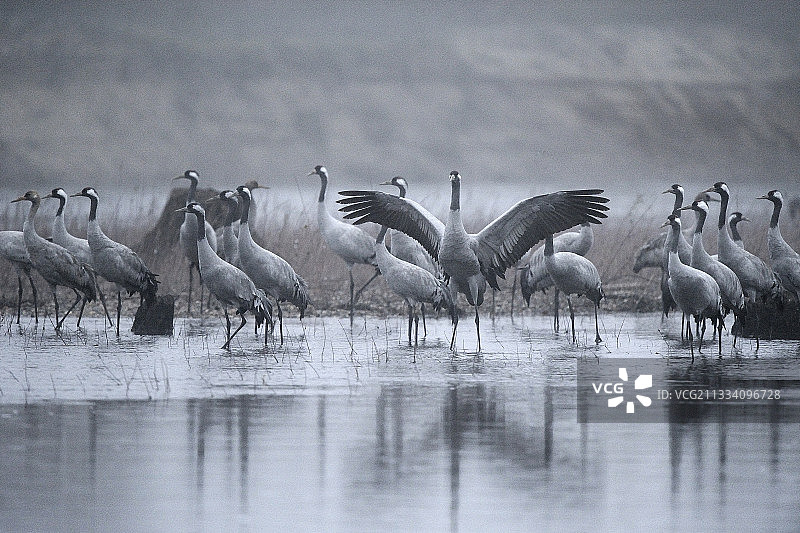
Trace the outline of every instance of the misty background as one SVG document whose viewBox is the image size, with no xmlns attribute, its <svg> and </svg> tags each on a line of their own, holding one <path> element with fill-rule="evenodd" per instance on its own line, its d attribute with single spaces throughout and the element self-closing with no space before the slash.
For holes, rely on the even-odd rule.
<svg viewBox="0 0 800 533">
<path fill-rule="evenodd" d="M 800 144 L 800 5 L 796 2 L 510 2 L 503 5 L 487 2 L 298 2 L 276 3 L 3 2 L 0 6 L 0 188 L 16 195 L 30 189 L 97 187 L 102 192 L 167 193 L 173 186 L 168 180 L 189 167 L 199 171 L 204 185 L 227 189 L 252 178 L 313 203 L 319 181 L 305 176 L 318 163 L 329 167 L 332 191 L 374 184 L 399 174 L 411 181 L 411 197 L 434 193 L 448 197 L 447 174 L 454 168 L 463 174 L 465 195 L 506 206 L 522 197 L 563 188 L 602 187 L 613 199 L 655 196 L 674 182 L 704 188 L 719 180 L 760 193 L 777 187 L 796 194 Z M 653 205 L 669 207 L 671 197 L 656 197 Z"/>
</svg>

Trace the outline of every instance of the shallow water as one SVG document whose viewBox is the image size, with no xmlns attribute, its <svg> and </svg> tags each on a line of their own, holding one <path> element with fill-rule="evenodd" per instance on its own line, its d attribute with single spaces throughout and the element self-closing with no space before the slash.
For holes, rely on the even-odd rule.
<svg viewBox="0 0 800 533">
<path fill-rule="evenodd" d="M 781 422 L 724 423 L 710 417 L 694 423 L 606 424 L 576 422 L 576 363 L 583 359 L 628 357 L 668 360 L 676 368 L 690 368 L 691 362 L 677 335 L 677 323 L 662 324 L 656 315 L 607 315 L 602 318 L 603 345 L 594 346 L 593 319 L 579 318 L 579 345 L 570 345 L 568 335 L 552 333 L 548 317 L 483 319 L 481 356 L 474 356 L 476 341 L 472 320 L 460 322 L 457 356 L 448 353 L 450 328 L 445 320 L 428 320 L 428 337 L 415 351 L 407 346 L 404 319 L 358 318 L 352 332 L 346 319 L 320 318 L 287 321 L 288 339 L 283 347 L 254 336 L 249 323 L 230 354 L 217 349 L 225 341 L 219 318 L 177 320 L 174 338 L 114 336 L 99 319 L 88 320 L 84 332 L 67 331 L 62 337 L 5 323 L 0 343 L 0 530 L 194 530 L 464 530 L 685 530 L 797 530 L 800 524 L 800 424 Z M 735 353 L 726 334 L 722 360 L 707 348 L 692 367 L 696 379 L 723 373 L 757 381 L 756 367 L 785 380 L 787 402 L 800 406 L 798 379 L 800 351 L 796 342 L 763 342 L 758 353 L 747 339 Z"/>
</svg>

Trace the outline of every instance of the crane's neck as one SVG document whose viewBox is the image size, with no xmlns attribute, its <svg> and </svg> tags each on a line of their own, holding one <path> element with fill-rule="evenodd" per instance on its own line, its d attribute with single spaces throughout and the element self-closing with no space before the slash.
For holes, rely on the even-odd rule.
<svg viewBox="0 0 800 533">
<path fill-rule="evenodd" d="M 399 197 L 404 198 L 405 198 L 407 192 L 405 187 L 401 185 L 398 185 L 399 191 Z"/>
<path fill-rule="evenodd" d="M 776 200 L 773 204 L 773 210 L 770 222 L 770 228 L 778 228 L 779 219 L 780 213 L 782 207 L 782 203 Z"/>
<path fill-rule="evenodd" d="M 694 232 L 696 234 L 702 234 L 703 229 L 705 221 L 707 216 L 705 211 L 699 210 L 695 212 L 696 222 Z"/>
<path fill-rule="evenodd" d="M 376 239 L 376 243 L 379 244 L 383 243 L 386 233 L 387 233 L 388 227 L 384 225 L 379 232 Z"/>
<path fill-rule="evenodd" d="M 682 207 L 683 199 L 683 195 L 679 189 L 674 190 L 675 199 L 673 209 L 673 214 L 678 217 L 680 217 L 680 207 Z"/>
<path fill-rule="evenodd" d="M 63 215 L 63 211 L 66 203 L 66 199 L 59 195 L 57 197 L 59 201 L 59 206 L 57 210 L 56 217 L 59 217 Z"/>
<path fill-rule="evenodd" d="M 553 256 L 554 252 L 553 235 L 549 233 L 545 238 L 544 253 L 545 257 Z"/>
<path fill-rule="evenodd" d="M 196 179 L 192 178 L 190 180 L 190 185 L 186 201 L 186 206 L 190 203 L 195 201 L 196 196 L 196 192 L 198 183 Z"/>
<path fill-rule="evenodd" d="M 677 254 L 678 248 L 678 240 L 677 236 L 681 231 L 681 227 L 679 223 L 677 224 L 671 224 L 671 237 L 668 241 L 669 251 L 670 254 Z"/>
<path fill-rule="evenodd" d="M 731 232 L 732 237 L 734 241 L 742 241 L 742 237 L 738 231 L 738 224 L 739 220 L 732 217 L 728 224 Z"/>
<path fill-rule="evenodd" d="M 723 232 L 726 224 L 727 209 L 729 198 L 727 192 L 723 190 L 719 191 L 720 199 L 720 208 L 718 222 L 718 229 Z"/>
<path fill-rule="evenodd" d="M 96 220 L 98 202 L 96 198 L 92 196 L 89 196 L 90 204 L 89 221 L 92 222 Z"/>
<path fill-rule="evenodd" d="M 451 196 L 450 211 L 460 211 L 460 181 L 455 179 L 451 181 Z"/>
<path fill-rule="evenodd" d="M 241 201 L 241 209 L 240 226 L 245 226 L 248 224 L 251 201 L 250 195 L 246 194 L 240 195 Z"/>
<path fill-rule="evenodd" d="M 232 198 L 226 198 L 225 202 L 228 207 L 228 212 L 223 224 L 225 226 L 230 226 L 239 218 L 237 215 L 238 202 Z"/>
<path fill-rule="evenodd" d="M 320 178 L 321 182 L 320 190 L 318 200 L 319 203 L 323 203 L 325 200 L 325 196 L 327 185 L 327 176 L 324 174 L 320 174 Z"/>
<path fill-rule="evenodd" d="M 198 243 L 206 239 L 205 228 L 205 215 L 202 213 L 195 213 L 196 218 L 197 222 L 197 239 Z"/>
<path fill-rule="evenodd" d="M 38 236 L 36 232 L 34 223 L 35 217 L 40 205 L 40 200 L 36 199 L 31 201 L 31 206 L 28 213 L 23 225 L 23 232 L 26 236 L 30 234 Z"/>
</svg>

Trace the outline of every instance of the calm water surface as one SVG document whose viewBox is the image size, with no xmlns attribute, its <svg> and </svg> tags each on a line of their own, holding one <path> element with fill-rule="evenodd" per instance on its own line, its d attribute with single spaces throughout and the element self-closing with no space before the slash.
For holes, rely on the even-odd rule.
<svg viewBox="0 0 800 533">
<path fill-rule="evenodd" d="M 415 351 L 405 346 L 403 319 L 359 319 L 351 332 L 348 322 L 332 318 L 288 321 L 289 336 L 284 348 L 244 330 L 232 354 L 217 350 L 224 340 L 219 319 L 177 320 L 174 338 L 114 337 L 99 320 L 89 320 L 85 331 L 68 330 L 63 337 L 3 323 L 0 356 L 0 531 L 72 531 L 340 531 L 425 530 L 430 531 L 633 530 L 798 531 L 800 519 L 800 423 L 723 423 L 710 419 L 699 423 L 617 424 L 576 424 L 576 359 L 621 357 L 668 358 L 677 369 L 691 365 L 673 323 L 663 324 L 655 315 L 611 315 L 603 317 L 605 345 L 594 347 L 593 319 L 580 319 L 578 346 L 570 345 L 567 334 L 553 335 L 548 317 L 484 320 L 482 356 L 476 357 L 473 323 L 463 319 L 459 332 L 460 353 L 452 358 L 447 349 L 450 330 L 445 320 L 430 320 L 427 340 Z M 749 340 L 735 353 L 724 336 L 725 357 L 698 356 L 694 373 L 734 373 L 744 377 L 757 361 L 774 376 L 796 384 L 800 352 L 797 343 L 766 342 L 756 355 Z M 795 384 L 785 398 L 800 403 Z"/>
</svg>

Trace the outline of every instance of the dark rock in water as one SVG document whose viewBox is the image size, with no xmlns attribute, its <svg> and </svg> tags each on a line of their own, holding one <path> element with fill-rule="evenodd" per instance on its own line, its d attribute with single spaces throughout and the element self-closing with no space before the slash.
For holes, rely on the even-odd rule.
<svg viewBox="0 0 800 533">
<path fill-rule="evenodd" d="M 173 329 L 174 309 L 175 297 L 171 295 L 163 295 L 157 297 L 150 306 L 145 300 L 135 314 L 132 330 L 133 333 L 139 335 L 173 335 Z"/>
<path fill-rule="evenodd" d="M 731 329 L 731 333 L 748 338 L 755 338 L 757 332 L 760 339 L 777 339 L 800 340 L 800 307 L 797 302 L 792 301 L 783 303 L 773 301 L 766 303 L 748 303 L 746 310 L 747 314 L 743 322 L 737 319 Z"/>
</svg>

